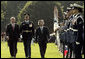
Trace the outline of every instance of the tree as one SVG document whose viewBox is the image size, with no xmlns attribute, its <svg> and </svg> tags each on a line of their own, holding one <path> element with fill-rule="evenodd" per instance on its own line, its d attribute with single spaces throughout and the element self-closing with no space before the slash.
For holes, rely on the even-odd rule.
<svg viewBox="0 0 85 59">
<path fill-rule="evenodd" d="M 52 1 L 28 1 L 25 5 L 21 10 L 19 14 L 18 15 L 18 21 L 19 25 L 22 20 L 23 22 L 24 17 L 24 13 L 29 13 L 30 15 L 31 20 L 34 22 L 36 28 L 38 26 L 37 23 L 39 19 L 44 19 L 45 23 L 45 25 L 49 27 L 50 31 L 50 33 L 53 32 L 53 28 L 52 30 L 53 26 L 53 18 L 54 20 L 53 12 L 54 6 L 57 5 L 59 9 L 59 12 L 61 13 L 60 4 L 58 1 L 56 4 L 54 0 L 54 2 Z M 60 14 L 60 15 L 61 15 L 61 14 Z"/>
<path fill-rule="evenodd" d="M 4 20 L 6 14 L 7 2 L 8 1 L 1 1 L 1 20 Z"/>
<path fill-rule="evenodd" d="M 27 9 L 28 7 L 32 2 L 33 1 L 28 1 L 25 5 L 19 12 L 17 16 L 18 22 L 18 24 L 22 23 L 19 21 L 24 18 L 20 18 L 23 17 L 23 15 L 22 17 L 23 13 L 26 11 L 26 7 Z"/>
<path fill-rule="evenodd" d="M 59 12 L 59 21 L 61 22 L 63 19 L 63 15 L 62 17 L 63 12 L 67 10 L 67 7 L 69 7 L 69 4 L 77 3 L 78 4 L 83 5 L 84 8 L 84 1 L 1 1 L 1 26 L 2 28 L 0 29 L 4 31 L 5 27 L 10 21 L 10 17 L 14 16 L 15 17 L 18 24 L 19 24 L 23 21 L 24 17 L 24 13 L 29 13 L 30 14 L 30 18 L 34 23 L 36 28 L 38 26 L 37 23 L 38 20 L 40 19 L 44 19 L 45 21 L 45 25 L 49 27 L 50 33 L 54 32 L 53 31 L 53 21 L 54 17 L 53 14 L 54 16 L 53 11 L 55 4 L 58 8 Z M 84 16 L 84 13 L 83 14 Z"/>
</svg>

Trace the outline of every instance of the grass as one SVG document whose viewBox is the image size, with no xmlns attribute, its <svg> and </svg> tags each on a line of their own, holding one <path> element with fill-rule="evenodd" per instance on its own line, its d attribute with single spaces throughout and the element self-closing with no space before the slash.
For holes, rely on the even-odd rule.
<svg viewBox="0 0 85 59">
<path fill-rule="evenodd" d="M 63 58 L 63 56 L 58 50 L 58 49 L 54 43 L 48 43 L 47 46 L 46 55 L 45 53 L 45 58 Z M 9 47 L 7 46 L 7 42 L 1 42 L 1 58 L 10 58 L 11 56 L 10 57 Z M 31 48 L 31 58 L 41 58 L 39 49 L 39 45 L 38 44 L 34 44 L 34 46 L 32 43 Z M 17 58 L 25 58 L 24 47 L 22 42 L 18 42 L 17 47 L 18 51 L 16 57 Z"/>
</svg>

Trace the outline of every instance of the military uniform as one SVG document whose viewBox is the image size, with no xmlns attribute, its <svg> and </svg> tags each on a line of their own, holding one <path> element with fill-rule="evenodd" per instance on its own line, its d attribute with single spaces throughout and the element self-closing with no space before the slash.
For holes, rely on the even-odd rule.
<svg viewBox="0 0 85 59">
<path fill-rule="evenodd" d="M 68 36 L 67 31 L 68 27 L 69 29 L 69 20 L 66 20 L 65 23 L 65 25 L 59 28 L 61 28 L 62 29 L 59 34 L 59 37 L 63 44 L 63 57 L 66 58 L 68 57 L 68 53 L 66 56 L 64 55 L 65 53 L 64 54 L 65 48 L 65 46 L 68 46 L 68 39 L 67 34 Z"/>
<path fill-rule="evenodd" d="M 73 28 L 78 30 L 77 34 L 78 32 L 78 37 L 76 41 L 75 42 L 75 58 L 82 58 L 81 53 L 82 45 L 83 37 L 82 39 L 83 27 L 83 20 L 81 15 L 79 14 L 77 14 L 76 17 L 77 21 L 76 22 L 74 26 L 73 24 Z"/>
<path fill-rule="evenodd" d="M 74 59 L 74 57 L 77 58 L 81 58 L 81 53 L 82 43 L 83 39 L 82 39 L 83 25 L 83 19 L 81 15 L 80 14 L 80 13 L 72 15 L 71 15 L 67 21 L 65 27 L 64 25 L 64 29 L 65 33 L 64 31 L 65 39 L 65 45 L 68 45 L 68 52 L 67 56 L 68 58 L 72 58 L 72 54 Z M 75 4 L 71 6 L 70 5 L 71 9 L 75 9 L 75 8 L 80 12 L 82 12 L 81 7 L 79 5 Z M 74 25 L 73 22 L 73 21 L 76 21 Z M 68 55 L 69 55 L 69 56 L 68 57 Z"/>
<path fill-rule="evenodd" d="M 59 36 L 61 44 L 62 47 L 60 48 L 62 48 L 61 51 L 62 53 L 63 51 L 63 56 L 64 58 L 64 53 L 66 41 L 65 38 L 64 26 L 60 27 L 61 30 L 59 30 Z M 62 45 L 63 45 L 64 46 L 62 46 Z"/>
<path fill-rule="evenodd" d="M 31 21 L 27 22 L 23 21 L 21 25 L 20 26 L 20 33 L 21 33 L 23 38 L 22 38 L 24 45 L 25 56 L 27 57 L 31 57 L 31 42 L 32 38 L 34 35 L 34 26 L 32 22 Z"/>
<path fill-rule="evenodd" d="M 64 55 L 65 45 L 67 45 L 68 51 L 66 58 L 71 58 L 72 54 L 72 52 L 73 48 L 72 50 L 73 44 L 71 44 L 75 41 L 74 38 L 73 32 L 70 28 L 70 23 L 73 18 L 73 15 L 72 15 L 68 18 L 69 19 L 65 21 L 64 32 L 62 33 L 63 41 L 63 55 Z M 64 57 L 65 57 L 66 56 L 64 56 Z"/>
<path fill-rule="evenodd" d="M 73 58 L 75 53 L 74 52 L 74 47 L 75 49 L 74 44 L 74 43 L 77 38 L 77 31 L 76 30 L 72 28 L 72 24 L 71 23 L 74 17 L 74 15 L 71 15 L 69 19 L 70 23 L 69 28 L 67 30 L 68 44 L 69 50 L 68 54 L 69 52 L 69 57 L 67 58 Z"/>
<path fill-rule="evenodd" d="M 66 29 L 68 29 L 70 24 L 68 19 L 65 26 L 64 33 L 65 38 L 64 41 L 65 41 L 64 45 L 65 43 L 64 48 L 65 51 L 65 45 L 66 45 L 68 49 L 69 47 L 68 48 L 69 44 L 69 39 L 68 30 Z M 68 54 L 67 52 L 66 58 L 68 58 Z M 69 49 L 68 50 L 69 52 Z M 65 57 L 65 56 L 64 55 L 64 57 Z"/>
<path fill-rule="evenodd" d="M 83 19 L 80 13 L 82 13 L 82 6 L 81 6 L 77 4 L 74 4 L 71 6 L 73 10 L 78 10 L 77 14 L 76 12 L 74 19 L 75 17 L 74 21 L 76 22 L 72 25 L 72 28 L 78 30 L 76 31 L 78 32 L 73 34 L 76 35 L 77 34 L 75 44 L 75 51 L 74 49 L 75 53 L 75 58 L 82 58 L 81 52 L 83 43 L 83 39 L 82 35 L 83 31 Z"/>
</svg>

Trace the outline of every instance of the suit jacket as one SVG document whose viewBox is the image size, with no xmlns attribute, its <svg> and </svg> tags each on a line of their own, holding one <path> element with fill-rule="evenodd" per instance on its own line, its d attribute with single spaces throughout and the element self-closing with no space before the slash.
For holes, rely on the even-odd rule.
<svg viewBox="0 0 85 59">
<path fill-rule="evenodd" d="M 47 43 L 48 42 L 48 38 L 50 38 L 49 33 L 49 32 L 48 28 L 44 26 L 43 29 L 42 33 L 40 27 L 36 29 L 36 39 L 38 42 L 39 43 L 43 43 L 41 42 Z"/>
<path fill-rule="evenodd" d="M 14 31 L 12 25 L 13 24 L 8 24 L 6 30 L 6 35 L 9 36 L 9 40 L 13 40 L 14 39 L 15 40 L 19 38 L 19 25 L 17 24 L 15 24 Z"/>
</svg>

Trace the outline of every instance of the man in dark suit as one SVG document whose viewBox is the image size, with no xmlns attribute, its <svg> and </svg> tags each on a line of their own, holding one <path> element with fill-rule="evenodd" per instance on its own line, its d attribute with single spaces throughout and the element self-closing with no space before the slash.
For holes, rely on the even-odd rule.
<svg viewBox="0 0 85 59">
<path fill-rule="evenodd" d="M 40 26 L 36 29 L 36 39 L 39 45 L 41 57 L 44 58 L 47 46 L 48 39 L 50 38 L 49 33 L 49 32 L 48 28 L 44 26 L 44 20 L 42 19 L 38 21 L 38 25 Z"/>
<path fill-rule="evenodd" d="M 21 23 L 20 28 L 20 32 L 22 36 L 22 38 L 24 45 L 24 49 L 26 58 L 31 58 L 31 42 L 32 38 L 34 35 L 34 27 L 33 22 L 30 21 L 29 17 L 30 15 L 29 14 L 25 14 L 25 18 L 23 22 Z"/>
<path fill-rule="evenodd" d="M 11 23 L 7 25 L 6 32 L 6 36 L 8 40 L 8 44 L 10 51 L 11 57 L 16 57 L 17 51 L 17 43 L 19 36 L 19 28 L 18 24 L 15 23 L 15 17 L 11 17 L 11 19 L 10 17 Z"/>
</svg>

